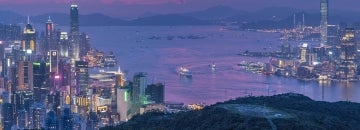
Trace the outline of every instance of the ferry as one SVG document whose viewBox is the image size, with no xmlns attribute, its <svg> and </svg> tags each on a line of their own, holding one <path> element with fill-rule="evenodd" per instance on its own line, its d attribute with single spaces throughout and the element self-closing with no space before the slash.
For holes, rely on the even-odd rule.
<svg viewBox="0 0 360 130">
<path fill-rule="evenodd" d="M 192 77 L 192 72 L 188 69 L 182 66 L 183 67 L 180 67 L 177 71 L 180 76 L 182 76 L 190 78 Z"/>
<path fill-rule="evenodd" d="M 209 64 L 209 68 L 210 67 L 212 71 L 216 70 L 216 66 L 215 63 L 211 63 L 213 64 Z"/>
</svg>

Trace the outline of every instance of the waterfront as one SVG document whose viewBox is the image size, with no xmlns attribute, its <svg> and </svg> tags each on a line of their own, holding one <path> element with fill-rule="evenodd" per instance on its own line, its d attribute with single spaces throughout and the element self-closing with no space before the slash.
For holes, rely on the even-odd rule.
<svg viewBox="0 0 360 130">
<path fill-rule="evenodd" d="M 291 92 L 303 94 L 316 100 L 335 101 L 348 101 L 360 102 L 360 96 L 356 93 L 360 93 L 359 83 L 320 83 L 315 81 L 307 82 L 294 79 L 289 79 L 282 77 L 259 75 L 259 74 L 241 71 L 237 64 L 244 60 L 266 62 L 268 58 L 258 58 L 242 57 L 237 54 L 245 50 L 256 51 L 276 51 L 282 43 L 277 40 L 281 34 L 273 33 L 248 32 L 236 31 L 229 31 L 216 26 L 199 26 L 193 27 L 189 26 L 169 27 L 165 26 L 163 27 L 82 27 L 82 31 L 89 33 L 92 46 L 101 50 L 108 51 L 113 51 L 117 57 L 122 69 L 128 72 L 127 78 L 132 79 L 133 74 L 137 72 L 147 72 L 149 83 L 156 82 L 164 82 L 166 86 L 165 100 L 188 103 L 193 103 L 204 102 L 209 104 L 237 97 L 251 95 L 270 95 Z M 187 78 L 182 78 L 176 73 L 176 69 L 181 66 L 185 66 L 193 71 L 193 75 L 191 79 Z M 217 68 L 213 73 L 208 65 L 214 63 L 216 64 Z M 150 39 L 155 36 L 161 39 Z M 191 36 L 202 37 L 193 39 Z M 184 39 L 181 37 L 191 37 Z"/>
</svg>

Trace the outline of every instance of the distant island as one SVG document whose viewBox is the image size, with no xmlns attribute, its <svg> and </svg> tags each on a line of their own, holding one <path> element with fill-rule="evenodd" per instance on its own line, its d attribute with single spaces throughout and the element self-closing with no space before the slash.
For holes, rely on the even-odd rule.
<svg viewBox="0 0 360 130">
<path fill-rule="evenodd" d="M 184 129 L 217 129 L 221 130 L 232 129 L 294 129 L 340 129 L 347 130 L 360 128 L 360 103 L 344 102 L 334 102 L 334 103 L 319 101 L 315 101 L 300 94 L 288 93 L 272 96 L 261 96 L 257 97 L 251 96 L 232 100 L 208 106 L 201 110 L 181 112 L 174 114 L 155 112 L 151 112 L 136 116 L 127 122 L 115 127 L 104 127 L 103 130 L 121 129 L 130 130 L 134 129 L 138 130 L 153 129 L 159 130 Z"/>
</svg>

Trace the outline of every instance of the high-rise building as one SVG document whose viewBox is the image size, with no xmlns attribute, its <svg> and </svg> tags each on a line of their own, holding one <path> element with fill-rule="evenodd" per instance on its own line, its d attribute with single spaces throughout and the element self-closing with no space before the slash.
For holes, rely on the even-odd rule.
<svg viewBox="0 0 360 130">
<path fill-rule="evenodd" d="M 145 90 L 147 86 L 147 78 L 146 73 L 138 73 L 136 74 L 135 74 L 133 79 L 132 94 L 132 101 L 136 102 L 140 102 L 141 103 L 146 102 L 143 100 L 147 100 L 143 98 L 145 98 Z"/>
<path fill-rule="evenodd" d="M 45 129 L 48 130 L 57 130 L 58 128 L 58 122 L 57 118 L 58 119 L 56 115 L 55 111 L 51 111 L 53 110 L 49 111 L 47 114 L 47 117 L 45 123 Z"/>
<path fill-rule="evenodd" d="M 10 103 L 4 103 L 3 105 L 2 103 L 1 113 L 2 111 L 1 115 L 2 115 L 1 119 L 2 118 L 3 129 L 6 130 L 10 130 L 13 125 L 15 116 L 14 112 L 14 108 L 12 104 Z"/>
<path fill-rule="evenodd" d="M 31 124 L 30 128 L 33 129 L 44 129 L 45 123 L 44 125 L 46 114 L 46 110 L 44 104 L 36 102 L 32 104 L 30 110 L 30 117 L 32 126 Z"/>
<path fill-rule="evenodd" d="M 24 29 L 23 33 L 23 37 L 21 45 L 21 52 L 22 50 L 25 54 L 30 55 L 32 54 L 36 54 L 36 34 L 35 30 L 30 23 L 29 19 L 28 22 Z"/>
<path fill-rule="evenodd" d="M 59 47 L 60 50 L 59 50 L 61 58 L 62 57 L 69 57 L 69 41 L 67 32 L 61 32 L 60 36 L 59 45 L 60 49 Z"/>
<path fill-rule="evenodd" d="M 33 65 L 33 80 L 34 88 L 34 97 L 35 101 L 43 101 L 48 93 L 49 91 L 49 87 L 48 89 L 49 83 L 49 66 L 50 64 L 43 62 L 34 62 Z"/>
<path fill-rule="evenodd" d="M 85 96 L 87 95 L 87 91 L 89 84 L 89 79 L 88 66 L 88 62 L 82 61 L 76 61 L 75 64 L 76 81 L 76 91 L 77 95 Z"/>
<path fill-rule="evenodd" d="M 58 58 L 59 60 L 58 55 L 58 51 L 56 50 L 51 50 L 49 51 L 50 53 L 49 57 L 50 61 L 50 72 L 57 74 L 58 72 Z"/>
<path fill-rule="evenodd" d="M 73 123 L 72 119 L 71 110 L 68 106 L 65 106 L 62 111 L 61 114 L 61 121 L 60 125 L 61 123 L 60 128 L 62 130 L 72 130 L 73 128 Z"/>
<path fill-rule="evenodd" d="M 17 70 L 16 68 L 17 72 L 16 78 L 17 77 L 16 84 L 17 82 L 17 89 L 15 90 L 33 90 L 33 63 L 28 61 L 19 61 L 18 63 Z"/>
<path fill-rule="evenodd" d="M 300 62 L 302 63 L 307 62 L 307 57 L 306 57 L 308 49 L 308 44 L 307 43 L 303 43 L 300 48 L 300 52 L 301 50 L 300 55 Z"/>
<path fill-rule="evenodd" d="M 82 57 L 86 56 L 88 51 L 90 51 L 90 39 L 88 35 L 84 33 L 83 32 L 80 36 L 80 47 L 79 45 L 80 50 L 79 53 L 80 57 Z"/>
<path fill-rule="evenodd" d="M 328 25 L 327 32 L 327 44 L 331 46 L 335 46 L 339 44 L 339 26 L 337 25 Z"/>
<path fill-rule="evenodd" d="M 356 71 L 356 67 L 355 60 L 356 56 L 355 37 L 355 33 L 354 29 L 351 29 L 349 28 L 345 30 L 345 34 L 342 36 L 341 41 L 340 60 L 339 66 L 337 72 L 338 79 L 339 78 L 345 80 L 353 79 L 355 76 Z"/>
<path fill-rule="evenodd" d="M 146 91 L 146 95 L 148 95 L 150 100 L 156 103 L 163 103 L 164 101 L 164 84 L 159 83 L 157 84 L 152 84 L 147 86 Z"/>
<path fill-rule="evenodd" d="M 77 60 L 79 60 L 80 51 L 80 47 L 79 30 L 79 18 L 78 9 L 78 5 L 74 4 L 71 5 L 70 14 L 70 44 L 71 54 L 72 59 Z"/>
<path fill-rule="evenodd" d="M 320 46 L 326 46 L 327 44 L 327 35 L 328 19 L 328 11 L 329 5 L 328 0 L 321 0 L 320 5 L 321 20 L 320 23 L 320 31 L 321 37 Z"/>
<path fill-rule="evenodd" d="M 45 44 L 43 50 L 44 51 L 44 55 L 46 55 L 48 51 L 56 48 L 53 37 L 54 37 L 54 24 L 49 15 L 49 18 L 47 22 L 46 23 L 45 42 L 44 40 Z"/>
<path fill-rule="evenodd" d="M 129 114 L 128 112 L 130 108 L 130 91 L 129 87 L 117 87 L 116 91 L 117 95 L 116 97 L 118 98 L 116 99 L 117 105 L 117 113 L 121 114 L 120 115 L 120 121 L 125 122 L 129 119 Z"/>
</svg>

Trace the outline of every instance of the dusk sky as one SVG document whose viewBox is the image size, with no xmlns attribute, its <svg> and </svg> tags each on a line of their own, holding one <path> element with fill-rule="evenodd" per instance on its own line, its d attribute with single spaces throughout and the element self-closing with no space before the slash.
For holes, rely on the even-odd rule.
<svg viewBox="0 0 360 130">
<path fill-rule="evenodd" d="M 253 11 L 268 7 L 289 7 L 306 10 L 317 10 L 319 7 L 319 0 L 78 0 L 74 2 L 79 4 L 80 14 L 101 13 L 116 17 L 136 17 L 145 13 L 165 14 L 169 13 L 188 12 L 202 10 L 212 6 L 221 5 L 226 5 L 240 10 Z M 15 11 L 24 15 L 34 15 L 49 12 L 63 12 L 68 13 L 69 0 L 1 0 L 0 10 L 10 10 Z M 360 0 L 329 0 L 331 1 L 330 5 L 331 9 L 342 10 L 351 10 L 360 11 L 358 7 L 360 4 Z"/>
</svg>

